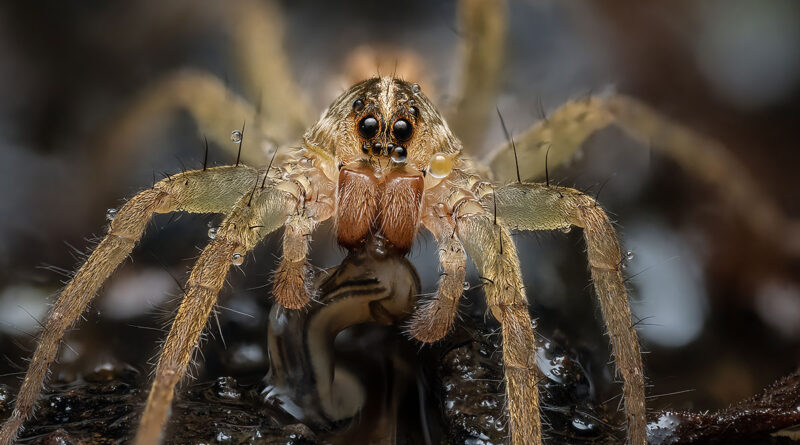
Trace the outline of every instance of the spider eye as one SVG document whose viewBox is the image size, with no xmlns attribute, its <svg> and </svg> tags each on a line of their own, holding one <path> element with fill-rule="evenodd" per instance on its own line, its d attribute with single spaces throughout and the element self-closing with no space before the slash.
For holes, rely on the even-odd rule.
<svg viewBox="0 0 800 445">
<path fill-rule="evenodd" d="M 378 121 L 375 117 L 371 116 L 366 116 L 359 122 L 358 127 L 358 131 L 360 136 L 365 139 L 370 139 L 374 137 L 379 131 L 380 125 Z"/>
<path fill-rule="evenodd" d="M 397 145 L 393 148 L 390 154 L 393 161 L 398 163 L 406 161 L 407 153 L 405 147 Z"/>
<path fill-rule="evenodd" d="M 355 112 L 359 112 L 363 110 L 364 106 L 364 101 L 360 99 L 356 99 L 353 103 L 352 105 L 354 113 Z"/>
<path fill-rule="evenodd" d="M 392 130 L 393 136 L 399 141 L 406 141 L 412 137 L 413 131 L 413 126 L 408 120 L 404 119 L 398 119 L 394 124 Z"/>
</svg>

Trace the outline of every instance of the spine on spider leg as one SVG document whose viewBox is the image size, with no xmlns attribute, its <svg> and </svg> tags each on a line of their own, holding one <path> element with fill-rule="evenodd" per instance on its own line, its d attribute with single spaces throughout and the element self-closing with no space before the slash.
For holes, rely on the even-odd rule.
<svg viewBox="0 0 800 445">
<path fill-rule="evenodd" d="M 628 423 L 629 443 L 637 445 L 646 444 L 646 428 L 643 368 L 637 334 L 633 325 L 627 294 L 621 272 L 622 256 L 615 232 L 606 214 L 592 200 L 586 199 L 585 203 L 578 205 L 577 210 L 587 244 L 592 277 L 600 303 L 602 315 L 607 326 L 617 367 L 623 378 L 623 387 L 625 410 Z"/>
<path fill-rule="evenodd" d="M 0 444 L 4 445 L 11 442 L 26 419 L 33 411 L 35 400 L 44 382 L 49 366 L 57 354 L 59 344 L 65 332 L 77 319 L 95 295 L 99 288 L 128 255 L 140 238 L 151 216 L 162 203 L 166 193 L 152 188 L 139 194 L 122 207 L 110 225 L 109 232 L 88 258 L 65 288 L 52 308 L 45 323 L 44 328 L 19 392 L 14 410 L 0 432 Z"/>
</svg>

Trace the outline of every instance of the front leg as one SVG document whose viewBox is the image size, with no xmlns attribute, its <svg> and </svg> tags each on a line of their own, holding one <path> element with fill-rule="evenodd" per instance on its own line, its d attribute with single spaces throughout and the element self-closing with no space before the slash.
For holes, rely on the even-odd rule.
<svg viewBox="0 0 800 445">
<path fill-rule="evenodd" d="M 536 355 L 533 328 L 524 291 L 519 262 L 516 249 L 507 229 L 495 222 L 493 216 L 475 206 L 472 213 L 457 214 L 457 234 L 483 279 L 487 303 L 492 314 L 501 324 L 503 347 L 503 361 L 509 419 L 509 430 L 512 445 L 541 444 L 542 433 L 538 399 Z"/>
<path fill-rule="evenodd" d="M 629 442 L 633 444 L 646 444 L 645 400 L 643 370 L 638 338 L 633 324 L 625 286 L 621 271 L 622 255 L 616 234 L 606 214 L 592 198 L 577 190 L 563 187 L 550 187 L 543 184 L 512 184 L 496 190 L 497 218 L 511 229 L 532 231 L 557 229 L 574 226 L 583 228 L 591 274 L 612 345 L 616 366 L 624 381 L 623 388 L 626 415 L 628 420 Z M 485 205 L 492 203 L 492 198 L 487 195 Z"/>
</svg>

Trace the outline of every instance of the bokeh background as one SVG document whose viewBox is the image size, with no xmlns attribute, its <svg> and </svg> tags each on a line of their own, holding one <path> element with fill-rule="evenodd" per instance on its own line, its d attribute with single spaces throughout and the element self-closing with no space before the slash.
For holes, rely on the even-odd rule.
<svg viewBox="0 0 800 445">
<path fill-rule="evenodd" d="M 152 183 L 154 176 L 202 166 L 203 143 L 194 119 L 181 111 L 153 117 L 151 125 L 128 142 L 134 155 L 114 156 L 116 148 L 98 142 L 113 116 L 124 111 L 139 91 L 166 74 L 187 66 L 207 70 L 240 92 L 228 17 L 238 2 L 176 1 L 0 2 L 0 326 L 0 380 L 14 389 L 50 300 L 106 223 L 106 211 Z M 512 133 L 518 134 L 567 100 L 611 89 L 635 97 L 692 129 L 724 143 L 786 215 L 799 217 L 800 39 L 800 3 L 789 1 L 560 2 L 511 0 L 503 84 L 497 102 Z M 600 201 L 615 217 L 626 248 L 635 254 L 627 266 L 635 315 L 639 320 L 652 408 L 715 409 L 748 396 L 796 368 L 800 360 L 800 261 L 747 228 L 712 188 L 671 161 L 612 128 L 592 136 L 578 160 L 550 174 L 558 183 L 601 193 Z M 353 2 L 281 1 L 285 51 L 303 93 L 315 107 L 309 123 L 347 86 L 358 53 L 412 61 L 423 87 L 444 107 L 453 102 L 460 74 L 459 33 L 455 1 Z M 60 372 L 69 373 L 114 363 L 129 363 L 146 373 L 188 268 L 207 239 L 206 232 L 220 217 L 198 215 L 156 218 L 136 253 L 110 281 L 62 353 Z M 589 282 L 580 232 L 518 235 L 528 293 L 541 335 L 557 332 L 607 360 L 608 347 Z M 257 376 L 266 369 L 264 336 L 270 273 L 277 256 L 278 233 L 229 276 L 231 285 L 223 294 L 219 331 L 205 347 L 205 364 L 197 370 L 200 379 L 224 373 Z M 436 283 L 435 253 L 430 237 L 422 236 L 411 255 L 428 290 Z M 342 256 L 327 225 L 315 236 L 313 262 L 322 268 L 334 265 Z M 478 155 L 505 141 L 496 118 L 484 145 L 468 148 Z M 233 163 L 230 147 L 211 144 L 213 164 Z M 479 292 L 469 293 L 470 304 L 479 304 Z M 375 62 L 375 73 L 393 69 Z M 243 331 L 261 333 L 241 341 Z"/>
</svg>

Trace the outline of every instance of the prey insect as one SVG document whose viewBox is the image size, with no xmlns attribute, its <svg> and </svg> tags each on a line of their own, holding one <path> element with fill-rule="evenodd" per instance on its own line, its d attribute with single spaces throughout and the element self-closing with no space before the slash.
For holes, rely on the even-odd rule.
<svg viewBox="0 0 800 445">
<path fill-rule="evenodd" d="M 133 249 L 153 214 L 179 211 L 226 214 L 223 221 L 197 261 L 185 285 L 185 294 L 162 350 L 136 437 L 136 444 L 155 444 L 161 439 L 178 383 L 182 380 L 231 266 L 241 265 L 248 253 L 269 234 L 284 227 L 283 257 L 275 273 L 272 292 L 277 304 L 288 309 L 303 309 L 314 297 L 311 285 L 312 269 L 308 261 L 309 238 L 320 223 L 333 218 L 339 245 L 351 250 L 362 249 L 365 243 L 375 243 L 380 250 L 400 257 L 408 253 L 419 231 L 426 228 L 437 241 L 442 274 L 435 296 L 419 305 L 410 320 L 410 334 L 421 342 L 436 342 L 448 333 L 458 312 L 468 254 L 480 274 L 489 311 L 500 322 L 509 431 L 512 444 L 541 443 L 542 431 L 539 412 L 534 334 L 512 230 L 535 231 L 582 227 L 587 246 L 588 262 L 622 379 L 630 443 L 643 444 L 646 440 L 644 385 L 641 357 L 621 271 L 622 253 L 609 218 L 591 197 L 575 189 L 521 181 L 502 185 L 479 173 L 487 169 L 462 154 L 462 144 L 418 85 L 389 76 L 365 80 L 343 92 L 304 135 L 302 146 L 280 162 L 259 170 L 242 164 L 189 171 L 168 177 L 129 200 L 115 215 L 104 238 L 63 291 L 49 315 L 11 415 L 0 432 L 0 442 L 9 443 L 33 410 L 36 397 L 66 329 L 79 317 L 102 284 Z"/>
</svg>

